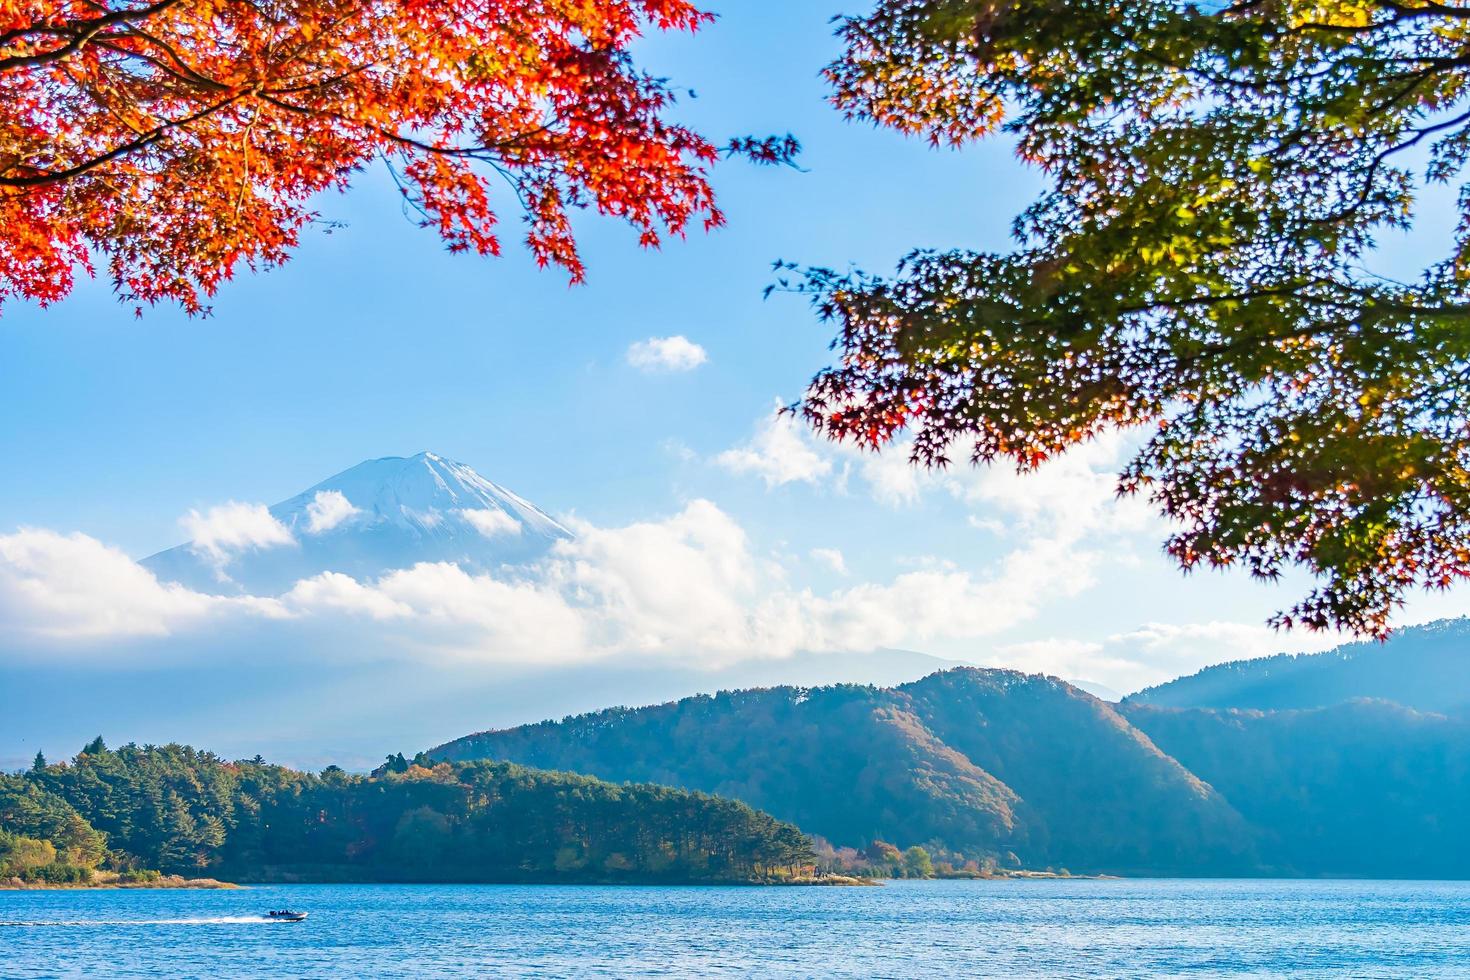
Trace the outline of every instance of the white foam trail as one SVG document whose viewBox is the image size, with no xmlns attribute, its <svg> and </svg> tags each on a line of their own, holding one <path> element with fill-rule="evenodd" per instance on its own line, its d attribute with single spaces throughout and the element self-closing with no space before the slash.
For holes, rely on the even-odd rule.
<svg viewBox="0 0 1470 980">
<path fill-rule="evenodd" d="M 263 916 L 217 916 L 168 919 L 60 920 L 9 921 L 0 921 L 0 927 L 82 927 L 107 926 L 198 925 L 223 924 L 274 924 L 275 921 Z"/>
</svg>

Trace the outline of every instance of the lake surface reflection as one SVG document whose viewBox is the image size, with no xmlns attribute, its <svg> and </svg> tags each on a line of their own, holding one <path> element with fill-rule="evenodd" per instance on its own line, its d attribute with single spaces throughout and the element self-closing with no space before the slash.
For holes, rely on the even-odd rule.
<svg viewBox="0 0 1470 980">
<path fill-rule="evenodd" d="M 680 888 L 516 886 L 291 886 L 215 892 L 137 891 L 0 892 L 0 977 L 10 980 L 50 977 L 621 977 L 636 976 L 869 977 L 1470 977 L 1470 883 L 1265 881 L 1133 880 L 1085 881 L 898 882 L 879 888 Z M 306 924 L 271 923 L 258 918 L 267 909 L 286 907 L 310 911 Z"/>
</svg>

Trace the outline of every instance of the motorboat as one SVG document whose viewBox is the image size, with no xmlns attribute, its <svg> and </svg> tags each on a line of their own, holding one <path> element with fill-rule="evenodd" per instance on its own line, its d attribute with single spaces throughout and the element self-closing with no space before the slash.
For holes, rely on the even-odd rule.
<svg viewBox="0 0 1470 980">
<path fill-rule="evenodd" d="M 267 918 L 272 921 L 285 922 L 301 922 L 307 919 L 309 913 L 285 909 L 283 910 L 272 910 L 267 913 Z"/>
</svg>

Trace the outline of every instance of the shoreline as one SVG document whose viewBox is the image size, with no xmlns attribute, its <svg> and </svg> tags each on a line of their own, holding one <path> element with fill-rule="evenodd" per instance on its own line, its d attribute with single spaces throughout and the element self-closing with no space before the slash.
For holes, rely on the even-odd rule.
<svg viewBox="0 0 1470 980">
<path fill-rule="evenodd" d="M 245 886 L 210 878 L 187 878 L 177 875 L 167 875 L 144 881 L 122 881 L 119 876 L 108 879 L 105 872 L 89 882 L 65 882 L 61 883 L 26 881 L 18 878 L 0 879 L 0 890 L 8 891 L 57 890 L 135 890 L 145 889 L 168 890 L 237 890 Z"/>
<path fill-rule="evenodd" d="M 0 891 L 79 890 L 236 890 L 277 885 L 400 885 L 404 884 L 441 885 L 545 884 L 572 887 L 605 887 L 611 885 L 628 885 L 636 887 L 700 887 L 719 886 L 739 888 L 828 887 L 881 887 L 897 881 L 1106 880 L 1121 880 L 1120 876 L 1063 874 L 1037 871 L 1012 871 L 977 875 L 938 876 L 924 879 L 879 878 L 834 874 L 792 880 L 652 882 L 648 881 L 518 881 L 510 882 L 366 880 L 323 879 L 319 880 L 254 880 L 243 883 L 227 882 L 212 878 L 188 878 L 178 875 L 167 875 L 144 881 L 124 881 L 115 873 L 99 872 L 97 878 L 87 883 L 27 881 L 17 878 L 0 879 Z"/>
</svg>

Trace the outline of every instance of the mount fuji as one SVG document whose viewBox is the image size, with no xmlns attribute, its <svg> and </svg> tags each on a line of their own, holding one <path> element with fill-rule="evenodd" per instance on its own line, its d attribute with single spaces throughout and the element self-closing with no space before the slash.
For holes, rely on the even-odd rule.
<svg viewBox="0 0 1470 980">
<path fill-rule="evenodd" d="M 473 572 L 534 561 L 548 553 L 556 542 L 572 538 L 572 532 L 524 498 L 488 480 L 467 465 L 427 452 L 410 457 L 391 457 L 366 461 L 335 475 L 293 497 L 268 508 L 273 522 L 268 540 L 252 548 L 224 550 L 212 542 L 196 539 L 140 561 L 160 579 L 212 594 L 278 595 L 290 589 L 295 582 L 326 572 L 339 572 L 364 580 L 423 562 L 451 562 Z"/>
<path fill-rule="evenodd" d="M 386 621 L 324 605 L 282 617 L 247 615 L 250 604 L 220 603 L 220 618 L 181 621 L 179 629 L 76 648 L 97 655 L 72 658 L 43 655 L 51 648 L 0 649 L 0 772 L 28 767 L 37 749 L 59 756 L 101 732 L 141 743 L 196 742 L 235 758 L 261 753 L 310 768 L 333 763 L 367 771 L 388 752 L 447 741 L 468 731 L 505 727 L 623 704 L 652 704 L 706 692 L 761 687 L 863 683 L 891 687 L 959 663 L 909 651 L 801 652 L 779 658 L 753 644 L 748 655 L 715 665 L 693 657 L 646 658 L 636 653 L 590 661 L 544 661 L 534 654 L 513 658 L 435 655 L 446 639 L 493 654 L 501 634 L 476 622 L 462 627 L 432 612 Z M 190 541 L 141 561 L 160 580 L 218 596 L 280 596 L 304 579 L 336 571 L 366 583 L 424 562 L 453 562 L 472 574 L 494 573 L 502 585 L 545 581 L 531 565 L 572 542 L 572 531 L 523 498 L 451 459 L 426 453 L 363 462 L 269 508 L 235 503 L 186 518 Z M 475 610 L 486 620 L 507 608 L 504 603 Z M 520 621 L 538 629 L 533 606 Z M 178 596 L 188 610 L 211 605 Z"/>
</svg>

